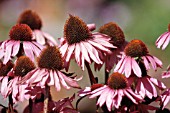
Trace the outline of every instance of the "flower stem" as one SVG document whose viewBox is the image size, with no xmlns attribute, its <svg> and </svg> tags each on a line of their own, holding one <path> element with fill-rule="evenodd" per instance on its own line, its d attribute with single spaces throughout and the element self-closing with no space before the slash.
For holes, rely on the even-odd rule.
<svg viewBox="0 0 170 113">
<path fill-rule="evenodd" d="M 97 83 L 92 72 L 88 62 L 85 61 L 85 65 L 87 69 L 90 81 L 91 85 L 96 84 Z"/>
<path fill-rule="evenodd" d="M 43 109 L 44 112 L 42 113 L 48 113 L 48 105 L 50 92 L 50 87 L 46 85 L 45 89 L 46 91 L 46 93 L 44 99 L 44 111 Z"/>
<path fill-rule="evenodd" d="M 8 107 L 8 113 L 15 113 L 13 107 L 13 103 L 12 94 L 10 94 L 8 98 L 9 102 Z"/>
<path fill-rule="evenodd" d="M 29 113 L 32 113 L 32 110 L 33 102 L 30 98 L 29 100 Z"/>
<path fill-rule="evenodd" d="M 105 70 L 105 84 L 107 84 L 107 81 L 109 77 L 109 72 Z"/>
</svg>

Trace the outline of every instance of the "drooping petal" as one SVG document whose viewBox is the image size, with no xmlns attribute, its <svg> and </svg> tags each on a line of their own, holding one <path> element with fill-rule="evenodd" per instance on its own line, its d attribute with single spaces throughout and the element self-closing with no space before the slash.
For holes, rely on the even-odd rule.
<svg viewBox="0 0 170 113">
<path fill-rule="evenodd" d="M 140 68 L 136 61 L 134 61 L 136 60 L 132 58 L 131 61 L 132 59 L 132 68 L 134 73 L 139 77 L 141 77 L 142 73 Z"/>
<path fill-rule="evenodd" d="M 44 39 L 43 35 L 40 30 L 34 30 L 33 32 L 35 36 L 36 41 L 40 44 L 43 45 L 45 45 L 45 37 Z"/>
<path fill-rule="evenodd" d="M 61 88 L 58 76 L 56 72 L 54 71 L 53 75 L 54 73 L 53 77 L 54 75 L 55 88 L 58 90 L 56 91 L 60 91 Z"/>
<path fill-rule="evenodd" d="M 65 80 L 61 72 L 59 71 L 56 72 L 59 78 L 61 83 L 64 87 L 64 88 L 69 89 L 70 89 L 70 88 L 65 81 Z"/>
<path fill-rule="evenodd" d="M 30 45 L 31 43 L 32 42 L 24 41 L 23 44 L 23 48 L 26 55 L 27 56 L 34 62 L 34 57 L 33 50 L 32 50 Z"/>
<path fill-rule="evenodd" d="M 125 71 L 125 75 L 128 79 L 130 75 L 131 75 L 132 65 L 132 59 L 131 61 L 132 58 L 131 57 L 127 57 L 126 60 L 125 66 L 126 64 Z"/>
</svg>

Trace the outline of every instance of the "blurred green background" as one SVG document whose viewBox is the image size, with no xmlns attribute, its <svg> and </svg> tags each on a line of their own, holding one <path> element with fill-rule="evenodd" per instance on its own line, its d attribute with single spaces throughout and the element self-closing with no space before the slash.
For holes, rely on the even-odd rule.
<svg viewBox="0 0 170 113">
<path fill-rule="evenodd" d="M 68 17 L 68 14 L 76 15 L 83 19 L 87 23 L 96 23 L 97 29 L 102 25 L 108 22 L 112 21 L 117 23 L 121 27 L 124 32 L 127 41 L 134 39 L 139 39 L 146 43 L 148 47 L 151 54 L 159 58 L 163 63 L 163 68 L 158 70 L 157 72 L 149 71 L 150 75 L 155 77 L 165 82 L 165 84 L 170 88 L 169 79 L 163 80 L 161 79 L 160 75 L 163 70 L 166 70 L 166 68 L 170 62 L 170 45 L 163 51 L 156 48 L 155 43 L 156 39 L 163 33 L 167 31 L 167 28 L 170 21 L 170 10 L 169 3 L 170 5 L 170 0 L 0 0 L 0 40 L 2 41 L 8 38 L 8 33 L 11 27 L 16 24 L 17 19 L 21 12 L 27 9 L 31 9 L 37 12 L 41 17 L 43 22 L 43 26 L 42 30 L 51 34 L 56 39 L 63 36 L 63 29 L 65 22 Z M 89 81 L 88 81 L 87 77 L 84 77 L 80 84 L 84 87 L 89 85 Z M 93 72 L 100 77 L 99 82 L 103 82 L 103 71 L 99 72 Z M 70 71 L 73 72 L 75 68 L 80 68 L 74 63 L 72 63 Z M 87 74 L 87 72 L 77 71 L 77 75 Z M 71 96 L 67 91 L 62 91 L 62 95 L 63 94 Z M 57 94 L 58 95 L 53 97 L 57 99 L 60 97 L 61 93 Z M 74 90 L 71 92 L 76 92 L 79 90 Z"/>
</svg>

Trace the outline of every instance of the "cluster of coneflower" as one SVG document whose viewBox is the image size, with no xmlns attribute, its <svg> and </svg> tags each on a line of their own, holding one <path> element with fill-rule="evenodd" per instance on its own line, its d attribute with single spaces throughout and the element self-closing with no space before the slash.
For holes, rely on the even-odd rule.
<svg viewBox="0 0 170 113">
<path fill-rule="evenodd" d="M 93 32 L 96 28 L 95 24 L 87 24 L 80 18 L 70 14 L 64 26 L 64 34 L 62 38 L 59 38 L 59 45 L 57 42 L 52 36 L 46 33 L 41 30 L 42 24 L 41 18 L 39 17 L 37 13 L 31 10 L 25 10 L 19 17 L 17 23 L 13 26 L 9 32 L 9 39 L 5 40 L 0 43 L 0 80 L 1 84 L 0 88 L 0 92 L 4 99 L 8 99 L 8 106 L 1 105 L 1 112 L 6 113 L 12 113 L 17 112 L 13 105 L 20 101 L 29 100 L 29 105 L 25 108 L 24 113 L 41 113 L 39 112 L 48 113 L 80 113 L 78 104 L 83 97 L 89 96 L 89 98 L 96 98 L 96 113 L 99 109 L 106 113 L 119 113 L 117 112 L 126 113 L 147 113 L 151 110 L 157 112 L 169 111 L 166 107 L 170 99 L 170 90 L 160 81 L 153 77 L 155 75 L 148 75 L 148 72 L 151 68 L 156 71 L 157 69 L 162 67 L 162 62 L 156 57 L 151 55 L 146 45 L 141 40 L 135 39 L 129 42 L 125 40 L 124 34 L 120 27 L 115 22 L 110 22 L 100 27 L 97 32 Z M 77 82 L 82 80 L 84 77 L 77 76 L 73 73 L 69 73 L 69 67 L 71 59 L 74 59 L 79 67 L 83 70 L 87 69 L 88 74 L 82 76 L 88 76 L 91 85 L 82 89 Z M 72 97 L 65 98 L 58 101 L 54 101 L 50 93 L 50 86 L 54 86 L 58 92 L 63 88 L 67 89 L 74 88 L 78 88 L 79 91 L 74 93 Z M 170 41 L 170 24 L 168 31 L 161 35 L 156 42 L 156 46 L 159 48 L 165 49 Z M 94 76 L 90 65 L 94 65 L 95 71 L 100 71 L 104 64 L 105 73 L 102 75 L 105 76 L 105 83 L 98 83 L 98 76 Z M 170 68 L 162 74 L 162 78 L 166 78 L 170 77 Z M 75 95 L 79 98 L 75 106 L 72 105 L 72 101 L 74 101 Z M 151 103 L 160 103 L 155 106 Z"/>
</svg>

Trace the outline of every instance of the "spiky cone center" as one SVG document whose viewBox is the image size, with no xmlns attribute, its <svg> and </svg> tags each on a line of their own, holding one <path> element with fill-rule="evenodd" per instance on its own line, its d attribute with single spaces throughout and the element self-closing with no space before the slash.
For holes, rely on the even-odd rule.
<svg viewBox="0 0 170 113">
<path fill-rule="evenodd" d="M 35 12 L 31 10 L 24 10 L 26 11 L 22 12 L 18 19 L 17 23 L 22 24 L 27 24 L 32 30 L 39 29 L 40 30 L 42 26 L 42 21 L 38 14 Z"/>
<path fill-rule="evenodd" d="M 108 79 L 107 83 L 110 88 L 115 89 L 125 89 L 128 85 L 127 86 L 128 82 L 125 76 L 124 75 L 117 72 L 115 72 L 111 75 L 110 76 Z"/>
<path fill-rule="evenodd" d="M 29 72 L 33 70 L 34 68 L 35 70 L 35 66 L 34 63 L 29 59 L 30 58 L 26 56 L 22 56 L 18 58 L 15 65 L 14 66 L 14 73 L 15 75 L 23 77 L 24 76 Z"/>
<path fill-rule="evenodd" d="M 121 47 L 125 41 L 125 37 L 123 32 L 119 26 L 115 23 L 114 22 L 110 22 L 106 24 L 105 24 L 99 28 L 99 32 L 103 34 L 105 34 L 111 37 L 111 42 L 114 46 Z"/>
<path fill-rule="evenodd" d="M 13 40 L 27 41 L 31 41 L 33 36 L 32 30 L 31 29 L 28 25 L 24 24 L 18 24 L 14 26 L 13 26 L 10 31 L 9 34 L 10 39 Z"/>
<path fill-rule="evenodd" d="M 13 67 L 14 66 L 12 62 L 10 61 L 9 61 L 4 65 L 1 61 L 0 64 L 0 76 L 6 76 L 8 73 Z"/>
<path fill-rule="evenodd" d="M 105 85 L 101 84 L 93 84 L 91 87 L 91 91 L 92 91 Z"/>
<path fill-rule="evenodd" d="M 170 33 L 170 24 L 168 24 L 168 30 Z"/>
<path fill-rule="evenodd" d="M 83 20 L 76 16 L 70 15 L 69 16 L 69 17 L 66 21 L 64 28 L 64 36 L 66 39 L 68 43 L 68 44 L 72 45 L 71 44 L 79 43 L 79 42 L 87 40 L 92 38 L 92 35 L 86 24 Z"/>
<path fill-rule="evenodd" d="M 140 57 L 145 56 L 149 53 L 147 48 L 145 44 L 140 40 L 133 40 L 126 45 L 128 46 L 126 46 L 124 51 L 127 56 L 136 57 Z"/>
<path fill-rule="evenodd" d="M 48 46 L 44 49 L 43 49 L 41 53 L 40 54 L 40 55 L 37 60 L 38 66 L 41 68 L 43 68 L 55 70 L 59 70 L 63 69 L 63 64 L 64 64 L 61 54 L 59 50 L 56 46 Z"/>
</svg>

